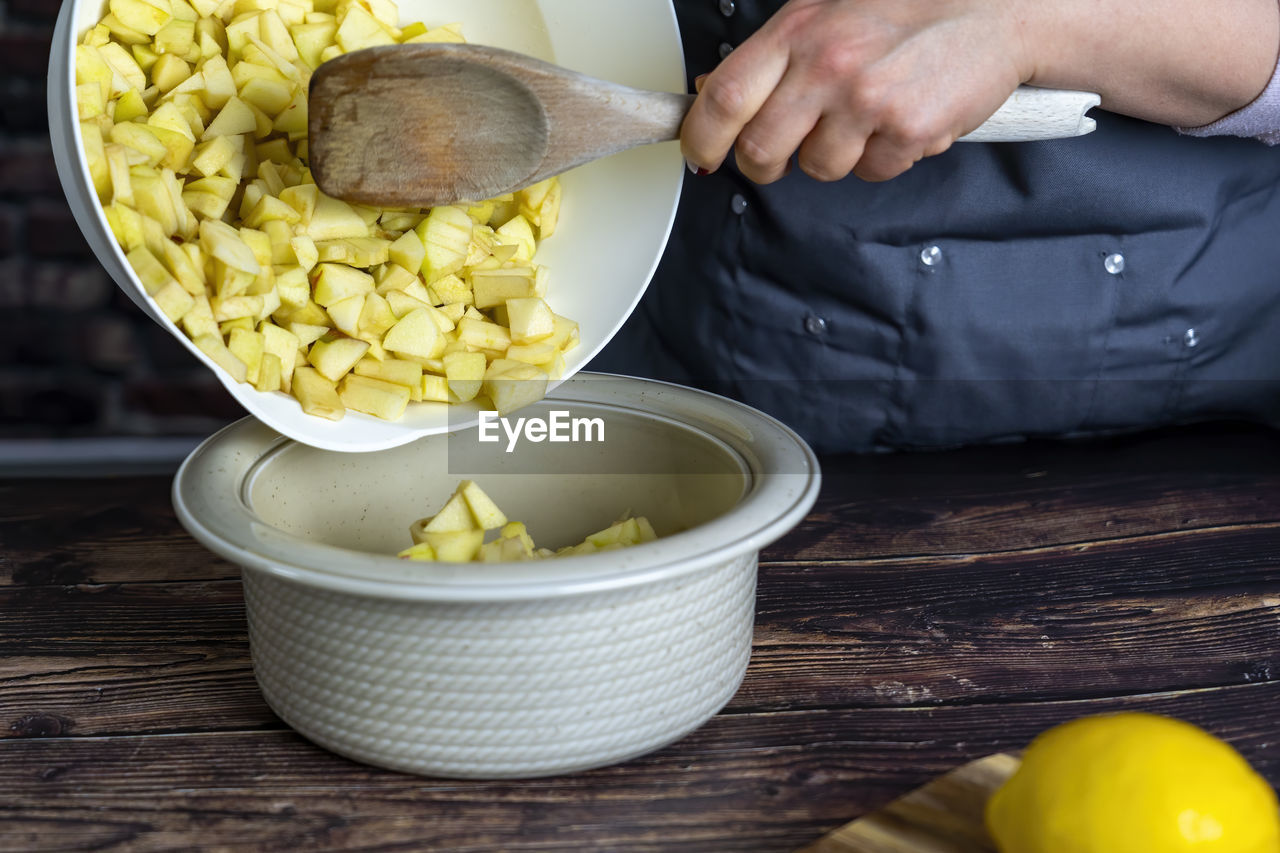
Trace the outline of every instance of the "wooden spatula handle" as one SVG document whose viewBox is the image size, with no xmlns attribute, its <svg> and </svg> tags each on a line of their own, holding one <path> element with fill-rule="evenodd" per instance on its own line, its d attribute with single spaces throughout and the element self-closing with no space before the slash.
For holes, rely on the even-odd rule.
<svg viewBox="0 0 1280 853">
<path fill-rule="evenodd" d="M 1075 137 L 1091 133 L 1097 125 L 1086 113 L 1101 102 L 1100 96 L 1094 93 L 1069 90 L 1055 90 L 1021 85 L 1009 98 L 1002 107 L 981 126 L 959 141 L 996 142 L 1025 142 Z"/>
<path fill-rule="evenodd" d="M 1081 91 L 1048 89 L 1021 85 L 990 118 L 971 133 L 958 139 L 964 142 L 1028 142 L 1076 137 L 1088 134 L 1096 129 L 1096 121 L 1085 114 L 1101 102 L 1099 94 Z M 664 141 L 678 138 L 684 115 L 693 102 L 695 96 L 660 93 L 645 93 L 637 111 L 637 120 L 652 122 L 654 136 L 650 141 Z"/>
</svg>

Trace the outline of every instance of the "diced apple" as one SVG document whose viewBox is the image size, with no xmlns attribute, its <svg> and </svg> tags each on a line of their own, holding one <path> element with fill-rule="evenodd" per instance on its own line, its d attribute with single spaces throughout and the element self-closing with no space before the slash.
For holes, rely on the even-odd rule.
<svg viewBox="0 0 1280 853">
<path fill-rule="evenodd" d="M 201 64 L 201 71 L 204 77 L 205 85 L 204 100 L 210 109 L 221 110 L 229 100 L 237 95 L 237 88 L 227 63 L 223 56 L 219 55 L 210 57 Z"/>
<path fill-rule="evenodd" d="M 150 71 L 150 78 L 153 84 L 157 86 L 161 93 L 167 93 L 175 89 L 181 84 L 192 76 L 192 70 L 190 65 L 177 54 L 166 53 L 159 56 Z"/>
<path fill-rule="evenodd" d="M 307 90 L 303 87 L 296 87 L 289 102 L 275 117 L 272 126 L 273 132 L 287 134 L 290 140 L 304 140 L 307 131 L 308 115 Z M 298 152 L 301 157 L 303 152 Z"/>
<path fill-rule="evenodd" d="M 461 493 L 455 492 L 440 510 L 425 523 L 421 528 L 424 534 L 476 530 L 477 528 L 469 506 Z"/>
<path fill-rule="evenodd" d="M 357 294 L 350 297 L 334 302 L 325 308 L 333 326 L 348 336 L 363 338 L 359 328 L 359 320 L 362 314 L 366 298 L 365 294 Z"/>
<path fill-rule="evenodd" d="M 505 358 L 525 362 L 539 366 L 546 370 L 548 364 L 552 362 L 559 353 L 559 349 L 544 341 L 528 344 L 514 344 L 506 350 Z"/>
<path fill-rule="evenodd" d="M 530 262 L 536 250 L 536 242 L 531 224 L 522 216 L 518 214 L 496 229 L 495 233 L 502 242 L 509 245 L 513 244 L 517 246 L 515 257 L 519 261 Z"/>
<path fill-rule="evenodd" d="M 248 104 L 238 97 L 232 96 L 226 103 L 206 128 L 201 141 L 206 141 L 217 136 L 234 136 L 240 134 L 255 133 L 257 128 L 257 120 L 252 110 Z"/>
<path fill-rule="evenodd" d="M 422 240 L 415 231 L 407 231 L 389 246 L 389 257 L 390 261 L 406 271 L 415 271 L 421 269 L 426 250 Z"/>
<path fill-rule="evenodd" d="M 291 35 L 301 59 L 312 69 L 318 68 L 321 63 L 320 56 L 321 52 L 333 42 L 333 38 L 337 28 L 336 21 L 324 21 L 307 22 L 291 27 Z"/>
<path fill-rule="evenodd" d="M 231 353 L 224 343 L 221 336 L 216 334 L 206 334 L 196 338 L 193 342 L 198 348 L 216 364 L 236 381 L 242 383 L 246 381 L 247 369 L 244 363 Z"/>
<path fill-rule="evenodd" d="M 449 403 L 450 393 L 445 376 L 423 373 L 421 389 L 421 400 L 429 402 Z"/>
<path fill-rule="evenodd" d="M 388 350 L 402 355 L 428 359 L 437 358 L 441 355 L 447 342 L 436 323 L 425 308 L 411 312 L 398 321 L 383 337 L 383 346 Z"/>
<path fill-rule="evenodd" d="M 192 307 L 184 314 L 181 320 L 182 327 L 188 336 L 193 340 L 204 335 L 219 335 L 218 325 L 213 317 L 208 297 L 201 295 L 194 298 Z"/>
<path fill-rule="evenodd" d="M 308 361 L 318 372 L 331 381 L 336 382 L 349 372 L 371 347 L 367 342 L 351 338 L 338 338 L 330 341 L 320 340 L 312 345 L 308 353 Z"/>
<path fill-rule="evenodd" d="M 494 530 L 502 527 L 508 523 L 508 519 L 489 496 L 474 481 L 464 480 L 458 485 L 458 490 L 463 496 L 470 510 L 476 526 L 484 530 Z"/>
<path fill-rule="evenodd" d="M 380 361 L 366 357 L 356 364 L 353 370 L 355 374 L 383 380 L 411 388 L 419 387 L 418 397 L 421 393 L 420 389 L 423 372 L 422 366 L 416 363 L 394 358 L 387 358 Z"/>
<path fill-rule="evenodd" d="M 345 414 L 345 408 L 338 394 L 335 382 L 328 379 L 317 370 L 311 367 L 299 366 L 294 369 L 292 380 L 292 393 L 298 400 L 305 413 L 335 421 L 342 420 Z"/>
<path fill-rule="evenodd" d="M 555 315 L 543 299 L 533 297 L 527 298 L 508 299 L 506 303 L 508 323 L 512 342 L 518 344 L 534 343 L 550 337 L 555 331 Z"/>
<path fill-rule="evenodd" d="M 483 390 L 500 414 L 505 415 L 540 400 L 545 396 L 548 377 L 546 373 L 534 365 L 513 361 L 499 360 L 492 363 L 483 383 Z M 494 371 L 494 365 L 498 365 L 501 361 L 506 361 L 499 370 Z"/>
<path fill-rule="evenodd" d="M 288 392 L 296 363 L 297 353 L 301 344 L 299 338 L 291 332 L 269 322 L 263 322 L 259 329 L 263 339 L 264 353 L 276 356 L 280 362 L 281 374 L 281 387 Z"/>
<path fill-rule="evenodd" d="M 153 296 L 170 283 L 175 281 L 172 275 L 159 259 L 146 247 L 138 247 L 126 255 L 126 259 L 134 271 L 147 293 Z"/>
<path fill-rule="evenodd" d="M 455 206 L 438 206 L 433 208 L 427 217 L 418 226 L 417 233 L 424 245 L 424 257 L 420 268 L 425 281 L 429 285 L 449 274 L 461 270 L 466 259 L 474 225 L 465 209 Z"/>
<path fill-rule="evenodd" d="M 375 46 L 394 44 L 395 40 L 386 27 L 361 6 L 353 4 L 346 8 L 346 14 L 342 18 L 335 34 L 335 41 L 343 51 L 349 52 Z"/>
<path fill-rule="evenodd" d="M 300 266 L 294 265 L 275 269 L 276 281 L 276 289 L 283 305 L 292 308 L 300 308 L 310 301 L 311 290 L 305 269 Z"/>
<path fill-rule="evenodd" d="M 363 335 L 369 335 L 381 340 L 384 334 L 397 323 L 397 316 L 390 307 L 387 300 L 375 293 L 366 295 L 358 323 L 359 332 Z"/>
<path fill-rule="evenodd" d="M 464 563 L 472 561 L 483 543 L 484 530 L 466 530 L 465 531 L 431 532 L 426 533 L 427 541 L 435 551 L 437 560 L 444 562 Z"/>
<path fill-rule="evenodd" d="M 124 26 L 146 35 L 154 35 L 172 19 L 171 7 L 167 0 L 110 0 L 109 5 L 111 12 Z"/>
<path fill-rule="evenodd" d="M 289 331 L 298 337 L 300 347 L 309 347 L 331 330 L 325 325 L 311 324 L 291 321 L 287 324 Z"/>
<path fill-rule="evenodd" d="M 227 346 L 230 351 L 246 365 L 246 381 L 253 385 L 257 383 L 264 352 L 264 342 L 262 333 L 243 329 L 234 329 L 230 334 Z"/>
<path fill-rule="evenodd" d="M 434 562 L 437 558 L 434 550 L 429 543 L 424 541 L 416 544 L 398 553 L 397 556 L 402 559 L 420 562 Z"/>
<path fill-rule="evenodd" d="M 339 301 L 358 295 L 374 292 L 375 286 L 373 277 L 367 273 L 344 264 L 327 263 L 318 265 L 314 283 L 313 298 L 317 303 L 326 308 Z"/>
<path fill-rule="evenodd" d="M 194 304 L 194 299 L 178 282 L 174 281 L 166 285 L 153 295 L 153 299 L 160 310 L 171 322 L 178 323 Z"/>
<path fill-rule="evenodd" d="M 263 392 L 270 392 L 283 390 L 284 379 L 281 362 L 278 356 L 272 353 L 263 353 L 258 379 L 253 383 L 256 390 Z"/>
<path fill-rule="evenodd" d="M 301 217 L 301 221 L 309 225 L 313 217 L 320 195 L 318 187 L 314 184 L 302 184 L 288 187 L 280 192 L 279 197 L 298 211 Z M 314 241 L 314 237 L 308 234 L 308 238 Z"/>
<path fill-rule="evenodd" d="M 208 177 L 214 176 L 224 169 L 235 155 L 242 152 L 242 137 L 228 136 L 219 136 L 196 145 L 190 164 L 193 170 L 200 175 Z"/>
<path fill-rule="evenodd" d="M 316 202 L 310 216 L 305 233 L 316 241 L 332 240 L 353 237 L 369 236 L 369 229 L 364 221 L 349 204 L 321 193 L 317 193 Z"/>
<path fill-rule="evenodd" d="M 337 262 L 363 268 L 373 267 L 388 261 L 391 241 L 374 237 L 357 237 L 315 242 L 320 262 Z"/>
<path fill-rule="evenodd" d="M 446 354 L 443 358 L 446 378 L 449 390 L 462 402 L 472 401 L 480 392 L 487 367 L 487 360 L 483 353 L 475 352 L 456 352 Z"/>
<path fill-rule="evenodd" d="M 168 149 L 150 128 L 143 124 L 131 121 L 115 124 L 109 132 L 108 136 L 112 142 L 131 148 L 145 156 L 147 165 L 156 166 L 168 155 Z"/>
<path fill-rule="evenodd" d="M 343 379 L 339 387 L 339 396 L 346 407 L 387 420 L 398 420 L 403 414 L 409 401 L 410 391 L 408 387 L 375 378 L 348 373 Z"/>
<path fill-rule="evenodd" d="M 459 304 L 465 306 L 474 304 L 474 296 L 471 286 L 456 275 L 448 275 L 439 279 L 429 286 L 428 292 L 434 295 L 433 303 L 438 305 Z"/>
<path fill-rule="evenodd" d="M 507 300 L 533 296 L 534 274 L 532 267 L 523 266 L 519 267 L 472 272 L 471 283 L 475 306 L 480 309 L 490 308 L 504 304 Z"/>
<path fill-rule="evenodd" d="M 457 339 L 463 343 L 478 349 L 504 351 L 511 345 L 510 333 L 505 327 L 483 320 L 464 317 L 457 325 Z"/>
</svg>

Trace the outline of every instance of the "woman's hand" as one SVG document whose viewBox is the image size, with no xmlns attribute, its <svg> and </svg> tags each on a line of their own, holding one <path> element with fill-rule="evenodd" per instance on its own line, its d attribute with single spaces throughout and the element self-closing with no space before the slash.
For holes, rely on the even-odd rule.
<svg viewBox="0 0 1280 853">
<path fill-rule="evenodd" d="M 902 173 L 923 157 L 938 154 L 989 118 L 1025 78 L 1018 31 L 1002 0 L 791 0 L 766 25 L 729 55 L 706 80 L 684 124 L 682 136 L 685 156 L 694 166 L 714 172 L 733 147 L 739 169 L 750 179 L 766 184 L 783 176 L 794 153 L 799 167 L 817 180 L 834 181 L 853 173 L 866 180 L 885 180 Z"/>
<path fill-rule="evenodd" d="M 791 0 L 753 36 L 737 48 L 707 77 L 682 129 L 683 151 L 692 166 L 714 172 L 733 149 L 740 169 L 749 179 L 768 184 L 785 174 L 793 154 L 799 167 L 817 180 L 838 180 L 852 173 L 866 180 L 885 180 L 902 173 L 922 158 L 940 153 L 991 116 L 1020 83 L 1099 92 L 1105 109 L 1165 124 L 1191 126 L 1208 123 L 1252 101 L 1270 80 L 1280 42 L 1280 18 L 1276 0 L 1235 0 L 1228 4 L 1189 0 Z"/>
</svg>

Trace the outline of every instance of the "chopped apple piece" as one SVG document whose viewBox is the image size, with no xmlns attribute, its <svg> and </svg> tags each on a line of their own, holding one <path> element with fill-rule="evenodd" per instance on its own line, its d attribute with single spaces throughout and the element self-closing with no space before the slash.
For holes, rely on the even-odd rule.
<svg viewBox="0 0 1280 853">
<path fill-rule="evenodd" d="M 369 229 L 364 221 L 349 204 L 317 192 L 314 208 L 310 214 L 305 234 L 316 241 L 333 240 L 352 237 L 364 237 L 369 235 Z"/>
<path fill-rule="evenodd" d="M 312 345 L 307 356 L 308 362 L 322 375 L 335 383 L 348 373 L 371 347 L 367 342 L 351 338 L 338 338 L 331 341 L 319 340 Z"/>
<path fill-rule="evenodd" d="M 490 308 L 501 305 L 510 299 L 534 296 L 534 270 L 530 267 L 516 267 L 491 270 L 477 270 L 472 273 L 471 280 L 475 306 L 480 309 Z"/>
<path fill-rule="evenodd" d="M 389 246 L 389 257 L 392 262 L 405 270 L 420 270 L 425 257 L 426 249 L 421 239 L 415 231 L 407 231 Z"/>
<path fill-rule="evenodd" d="M 335 421 L 343 419 L 345 408 L 338 394 L 335 383 L 311 367 L 299 366 L 295 368 L 292 380 L 293 394 L 299 401 L 305 413 Z"/>
<path fill-rule="evenodd" d="M 238 97 L 232 96 L 226 103 L 206 128 L 201 141 L 206 141 L 218 136 L 231 136 L 256 132 L 257 120 L 250 106 Z"/>
<path fill-rule="evenodd" d="M 508 523 L 508 519 L 492 500 L 474 481 L 465 480 L 460 483 L 458 490 L 464 497 L 477 527 L 486 530 L 492 530 L 500 528 Z"/>
<path fill-rule="evenodd" d="M 427 541 L 435 551 L 436 560 L 443 562 L 464 563 L 472 561 L 483 543 L 484 530 L 463 530 L 462 531 L 430 532 L 426 534 Z"/>
<path fill-rule="evenodd" d="M 227 345 L 232 354 L 245 363 L 247 371 L 246 381 L 252 384 L 257 383 L 264 352 L 263 336 L 259 332 L 237 328 L 231 331 Z"/>
<path fill-rule="evenodd" d="M 428 285 L 450 274 L 461 270 L 466 259 L 473 231 L 473 223 L 465 209 L 454 206 L 439 206 L 432 209 L 428 216 L 418 225 L 417 232 L 424 246 L 424 256 L 421 267 L 422 275 Z"/>
<path fill-rule="evenodd" d="M 427 402 L 433 402 L 448 403 L 450 399 L 450 393 L 446 377 L 432 374 L 424 373 L 421 386 L 421 400 Z"/>
<path fill-rule="evenodd" d="M 510 334 L 507 328 L 500 325 L 483 320 L 465 317 L 457 324 L 458 340 L 465 344 L 479 349 L 501 351 L 505 351 L 511 344 Z"/>
<path fill-rule="evenodd" d="M 347 408 L 362 412 L 387 420 L 398 420 L 403 414 L 409 401 L 410 391 L 408 387 L 374 378 L 355 374 L 348 374 L 343 379 L 339 388 L 340 399 Z"/>
<path fill-rule="evenodd" d="M 314 285 L 313 297 L 317 303 L 326 308 L 337 302 L 356 295 L 362 295 L 374 291 L 374 280 L 372 276 L 362 271 L 343 264 L 328 263 L 319 265 Z"/>
<path fill-rule="evenodd" d="M 241 361 L 227 348 L 219 334 L 206 334 L 195 338 L 193 342 L 198 348 L 238 383 L 246 382 L 247 370 L 246 365 Z"/>
<path fill-rule="evenodd" d="M 464 496 L 456 492 L 442 508 L 423 525 L 421 529 L 426 533 L 450 532 L 472 530 L 476 527 L 470 508 Z"/>
<path fill-rule="evenodd" d="M 511 339 L 515 344 L 528 344 L 543 340 L 551 336 L 555 330 L 554 320 L 555 316 L 545 301 L 538 297 L 509 299 L 505 302 Z"/>
<path fill-rule="evenodd" d="M 387 358 L 380 361 L 365 356 L 354 368 L 354 374 L 371 377 L 411 388 L 419 386 L 419 397 L 423 370 L 421 365 L 413 362 L 392 358 Z"/>
<path fill-rule="evenodd" d="M 111 12 L 125 27 L 146 35 L 154 35 L 172 19 L 171 7 L 167 0 L 110 0 L 109 5 Z"/>
<path fill-rule="evenodd" d="M 448 389 L 462 402 L 472 401 L 480 392 L 487 367 L 487 360 L 482 352 L 455 352 L 446 354 L 443 358 Z"/>
<path fill-rule="evenodd" d="M 521 362 L 496 360 L 491 365 L 483 383 L 483 389 L 499 413 L 504 415 L 522 408 L 543 398 L 546 392 L 547 374 L 536 366 Z M 495 365 L 504 364 L 498 371 L 494 369 Z"/>
<path fill-rule="evenodd" d="M 425 308 L 411 312 L 397 322 L 386 334 L 383 339 L 383 346 L 388 350 L 407 356 L 427 359 L 438 358 L 442 353 L 447 342 L 436 323 Z"/>
</svg>

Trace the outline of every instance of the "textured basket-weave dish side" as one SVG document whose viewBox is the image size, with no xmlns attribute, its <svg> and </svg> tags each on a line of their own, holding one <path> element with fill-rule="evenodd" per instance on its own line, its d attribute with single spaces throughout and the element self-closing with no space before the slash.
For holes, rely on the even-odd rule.
<svg viewBox="0 0 1280 853">
<path fill-rule="evenodd" d="M 652 751 L 691 732 L 724 706 L 739 687 L 751 650 L 757 560 L 754 551 L 689 575 L 654 584 L 549 601 L 464 604 L 414 602 L 342 595 L 246 569 L 244 579 L 254 670 L 267 702 L 287 723 L 318 744 L 359 761 L 408 772 L 459 778 L 514 778 L 564 773 L 610 764 Z"/>
</svg>

